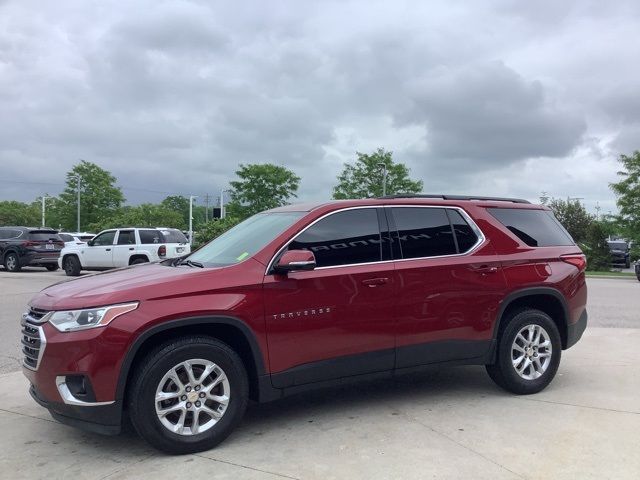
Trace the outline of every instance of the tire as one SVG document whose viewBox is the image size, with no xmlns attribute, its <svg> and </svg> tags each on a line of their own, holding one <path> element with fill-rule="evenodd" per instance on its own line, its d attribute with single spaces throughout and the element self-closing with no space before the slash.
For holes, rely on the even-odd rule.
<svg viewBox="0 0 640 480">
<path fill-rule="evenodd" d="M 63 263 L 63 267 L 67 276 L 79 276 L 81 271 L 81 264 L 78 258 L 74 255 L 70 255 L 64 259 Z"/>
<path fill-rule="evenodd" d="M 627 260 L 625 263 L 625 268 L 629 269 L 631 267 L 631 263 L 630 260 Z"/>
<path fill-rule="evenodd" d="M 144 258 L 137 258 L 129 263 L 131 264 L 129 265 L 135 265 L 144 263 L 148 263 L 148 259 Z"/>
<path fill-rule="evenodd" d="M 496 384 L 508 391 L 516 394 L 525 395 L 537 393 L 544 389 L 553 379 L 559 366 L 562 348 L 560 335 L 557 327 L 553 320 L 544 312 L 534 309 L 523 309 L 515 312 L 507 319 L 507 323 L 499 338 L 496 363 L 485 366 L 489 375 Z M 532 329 L 534 342 L 531 349 L 524 348 L 531 339 Z M 536 336 L 539 331 L 539 346 L 534 349 Z M 515 366 L 514 362 L 522 359 Z M 516 357 L 513 361 L 512 354 Z M 522 370 L 518 373 L 517 368 Z M 530 362 L 527 367 L 527 360 Z"/>
<path fill-rule="evenodd" d="M 4 260 L 4 266 L 7 271 L 15 273 L 20 271 L 22 267 L 20 263 L 19 256 L 14 252 L 10 252 L 5 255 Z"/>
<path fill-rule="evenodd" d="M 52 271 L 57 271 L 59 267 L 58 267 L 57 263 L 56 265 L 46 265 L 45 268 L 49 271 L 54 272 Z"/>
<path fill-rule="evenodd" d="M 188 336 L 169 341 L 148 354 L 136 367 L 127 393 L 129 417 L 137 433 L 152 446 L 169 454 L 188 454 L 210 449 L 224 440 L 241 421 L 247 406 L 249 388 L 247 374 L 241 359 L 228 345 L 210 337 Z M 205 390 L 217 381 L 221 382 L 210 390 L 219 398 L 228 400 L 226 405 L 211 400 Z M 195 382 L 189 382 L 185 365 L 190 361 Z M 198 411 L 198 424 L 204 431 L 192 432 L 196 411 Z M 168 400 L 156 401 L 159 392 L 175 396 Z M 215 370 L 202 380 L 206 363 Z M 222 411 L 217 421 L 205 412 L 205 408 L 214 413 Z M 158 406 L 172 412 L 163 416 L 157 412 Z M 178 376 L 182 387 L 178 386 L 170 372 Z M 197 405 L 203 394 L 205 399 L 202 404 Z"/>
</svg>

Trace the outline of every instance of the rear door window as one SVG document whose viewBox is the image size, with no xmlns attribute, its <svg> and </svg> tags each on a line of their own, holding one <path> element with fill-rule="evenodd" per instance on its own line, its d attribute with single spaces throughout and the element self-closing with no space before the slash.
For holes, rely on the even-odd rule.
<svg viewBox="0 0 640 480">
<path fill-rule="evenodd" d="M 430 257 L 456 254 L 457 250 L 450 223 L 444 208 L 406 207 L 393 207 L 392 213 L 398 233 L 398 238 L 403 259 Z"/>
<path fill-rule="evenodd" d="M 509 208 L 488 208 L 488 211 L 501 223 L 527 245 L 534 247 L 557 246 L 565 246 L 574 245 L 574 241 L 550 211 L 544 210 Z"/>
<path fill-rule="evenodd" d="M 119 233 L 117 243 L 119 245 L 135 245 L 136 242 L 135 237 L 135 231 L 133 230 L 120 230 Z"/>
<path fill-rule="evenodd" d="M 70 242 L 74 241 L 74 237 L 71 235 L 62 233 L 58 235 L 60 236 L 60 238 L 65 242 Z"/>
<path fill-rule="evenodd" d="M 451 209 L 447 209 L 447 213 L 453 229 L 456 239 L 459 253 L 465 253 L 472 249 L 475 246 L 479 239 L 478 235 L 457 210 Z"/>
<path fill-rule="evenodd" d="M 381 261 L 381 251 L 382 243 L 377 212 L 374 208 L 348 210 L 335 213 L 319 221 L 297 236 L 289 245 L 288 249 L 303 249 L 312 251 L 315 255 L 317 266 L 323 267 L 367 263 Z"/>
<path fill-rule="evenodd" d="M 140 240 L 140 244 L 159 244 L 165 242 L 162 233 L 158 230 L 139 230 Z"/>
</svg>

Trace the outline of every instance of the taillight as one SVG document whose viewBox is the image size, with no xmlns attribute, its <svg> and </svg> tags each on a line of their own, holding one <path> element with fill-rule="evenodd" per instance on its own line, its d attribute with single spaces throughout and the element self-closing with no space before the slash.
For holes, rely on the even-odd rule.
<svg viewBox="0 0 640 480">
<path fill-rule="evenodd" d="M 22 246 L 28 247 L 31 246 L 35 246 L 39 245 L 39 242 L 33 241 L 23 241 L 22 244 Z"/>
<path fill-rule="evenodd" d="M 560 259 L 566 263 L 573 265 L 578 268 L 579 271 L 583 271 L 586 267 L 587 263 L 585 255 L 581 254 L 570 254 L 566 255 L 560 255 Z"/>
<path fill-rule="evenodd" d="M 162 257 L 166 256 L 166 247 L 165 245 L 161 245 L 158 249 L 158 254 L 161 258 Z"/>
</svg>

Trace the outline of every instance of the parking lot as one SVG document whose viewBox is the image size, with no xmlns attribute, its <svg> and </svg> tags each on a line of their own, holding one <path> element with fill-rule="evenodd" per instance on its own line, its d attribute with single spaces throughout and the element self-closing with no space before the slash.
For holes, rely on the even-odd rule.
<svg viewBox="0 0 640 480">
<path fill-rule="evenodd" d="M 219 448 L 196 455 L 169 457 L 149 448 L 131 432 L 112 438 L 82 432 L 53 421 L 27 394 L 27 383 L 19 370 L 19 317 L 31 295 L 50 284 L 67 280 L 63 273 L 28 269 L 16 275 L 0 271 L 0 327 L 0 471 L 5 478 L 43 478 L 108 479 L 145 477 L 166 478 L 211 476 L 218 478 L 374 479 L 405 478 L 640 478 L 640 469 L 640 323 L 640 284 L 634 279 L 588 279 L 590 324 L 581 342 L 565 353 L 556 379 L 543 393 L 526 397 L 515 396 L 498 389 L 480 367 L 435 368 L 423 373 L 401 377 L 392 382 L 376 382 L 304 394 L 266 405 L 251 405 L 241 426 Z"/>
</svg>

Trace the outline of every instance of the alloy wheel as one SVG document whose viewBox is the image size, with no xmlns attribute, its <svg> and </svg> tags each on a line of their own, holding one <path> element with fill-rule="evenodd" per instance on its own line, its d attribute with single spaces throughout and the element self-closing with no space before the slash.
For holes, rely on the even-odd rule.
<svg viewBox="0 0 640 480">
<path fill-rule="evenodd" d="M 212 361 L 204 359 L 192 359 L 177 364 L 167 372 L 160 381 L 156 390 L 155 401 L 156 414 L 162 425 L 170 431 L 176 434 L 187 436 L 197 435 L 210 429 L 221 419 L 228 407 L 230 398 L 230 384 L 224 371 Z"/>
<path fill-rule="evenodd" d="M 519 376 L 527 380 L 534 380 L 542 376 L 550 364 L 553 351 L 550 337 L 546 330 L 540 325 L 531 324 L 522 328 L 515 337 L 511 349 L 511 358 L 513 366 Z"/>
</svg>

